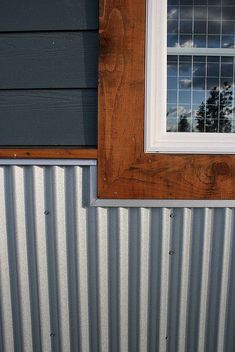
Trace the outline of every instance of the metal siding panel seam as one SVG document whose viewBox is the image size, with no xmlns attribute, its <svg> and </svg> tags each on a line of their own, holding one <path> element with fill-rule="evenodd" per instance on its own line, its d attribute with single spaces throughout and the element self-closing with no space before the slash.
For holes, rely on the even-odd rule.
<svg viewBox="0 0 235 352">
<path fill-rule="evenodd" d="M 14 351 L 14 346 L 12 312 L 11 293 L 10 280 L 9 257 L 8 252 L 7 233 L 6 218 L 5 199 L 4 188 L 5 190 L 4 181 L 4 168 L 1 167 L 0 170 L 0 292 L 1 314 L 3 329 L 3 348 L 7 351 Z"/>
</svg>

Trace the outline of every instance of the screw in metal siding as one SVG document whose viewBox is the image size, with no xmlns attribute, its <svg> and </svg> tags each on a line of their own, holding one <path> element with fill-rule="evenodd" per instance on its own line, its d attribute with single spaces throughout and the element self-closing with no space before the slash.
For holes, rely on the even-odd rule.
<svg viewBox="0 0 235 352">
<path fill-rule="evenodd" d="M 49 215 L 51 213 L 47 210 L 45 211 L 44 212 L 45 215 Z"/>
<path fill-rule="evenodd" d="M 169 253 L 169 255 L 174 255 L 176 253 L 172 250 L 170 250 Z"/>
<path fill-rule="evenodd" d="M 54 333 L 50 333 L 50 337 L 55 337 L 57 335 Z"/>
<path fill-rule="evenodd" d="M 174 212 L 172 211 L 170 214 L 170 218 L 174 218 L 175 216 Z"/>
</svg>

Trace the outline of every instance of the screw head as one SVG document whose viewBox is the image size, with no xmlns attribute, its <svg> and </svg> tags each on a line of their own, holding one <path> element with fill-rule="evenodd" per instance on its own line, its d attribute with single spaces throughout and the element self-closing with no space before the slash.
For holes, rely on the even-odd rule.
<svg viewBox="0 0 235 352">
<path fill-rule="evenodd" d="M 174 255 L 176 253 L 172 250 L 170 250 L 169 253 L 169 255 Z"/>
</svg>

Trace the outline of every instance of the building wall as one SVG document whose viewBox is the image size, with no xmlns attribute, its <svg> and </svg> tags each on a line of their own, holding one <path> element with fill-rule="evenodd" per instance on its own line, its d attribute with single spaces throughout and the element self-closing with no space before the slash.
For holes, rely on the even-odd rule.
<svg viewBox="0 0 235 352">
<path fill-rule="evenodd" d="M 235 260 L 233 254 L 235 247 L 234 210 L 227 208 L 193 208 L 102 208 L 89 206 L 90 166 L 0 166 L 0 351 L 7 352 L 35 351 L 80 352 L 154 352 L 158 351 L 183 352 L 233 352 L 235 348 Z"/>
<path fill-rule="evenodd" d="M 91 146 L 95 147 L 97 143 L 97 78 L 98 56 L 98 0 L 29 0 L 2 0 L 0 16 L 0 146 L 80 146 L 84 147 Z"/>
</svg>

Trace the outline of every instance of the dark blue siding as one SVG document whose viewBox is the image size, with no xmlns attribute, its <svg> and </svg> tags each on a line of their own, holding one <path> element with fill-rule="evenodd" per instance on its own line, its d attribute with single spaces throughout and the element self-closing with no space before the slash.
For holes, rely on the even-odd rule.
<svg viewBox="0 0 235 352">
<path fill-rule="evenodd" d="M 1 5 L 0 18 L 0 146 L 83 146 L 94 147 L 97 143 L 97 77 L 98 55 L 98 0 L 63 0 L 59 1 L 13 0 L 4 1 Z"/>
</svg>

